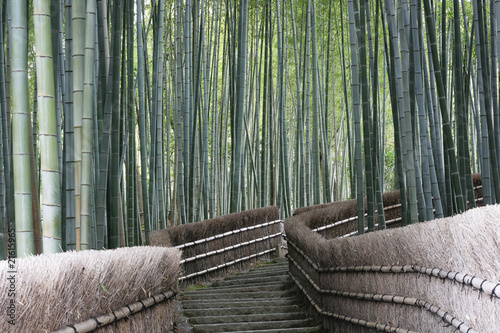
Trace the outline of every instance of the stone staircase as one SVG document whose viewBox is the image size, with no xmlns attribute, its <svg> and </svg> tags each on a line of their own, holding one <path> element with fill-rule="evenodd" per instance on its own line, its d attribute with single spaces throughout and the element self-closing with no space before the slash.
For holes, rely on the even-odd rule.
<svg viewBox="0 0 500 333">
<path fill-rule="evenodd" d="M 184 315 L 189 318 L 189 322 L 193 327 L 194 332 L 322 332 L 321 328 L 317 326 L 302 306 L 301 302 L 295 297 L 295 291 L 293 282 L 288 275 L 288 268 L 287 259 L 279 258 L 244 272 L 214 283 L 209 287 L 183 292 L 183 299 Z"/>
</svg>

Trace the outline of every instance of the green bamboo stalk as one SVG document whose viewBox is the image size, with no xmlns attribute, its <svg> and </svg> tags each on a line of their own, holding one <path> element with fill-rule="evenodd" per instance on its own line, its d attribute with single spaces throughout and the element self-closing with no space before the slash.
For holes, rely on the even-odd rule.
<svg viewBox="0 0 500 333">
<path fill-rule="evenodd" d="M 190 182 L 190 177 L 192 165 L 191 146 L 191 134 L 194 130 L 192 127 L 192 119 L 193 109 L 191 97 L 191 82 L 192 78 L 191 67 L 192 53 L 191 49 L 192 45 L 191 38 L 191 1 L 187 0 L 186 3 L 184 27 L 184 56 L 185 60 L 184 69 L 184 109 L 183 138 L 184 144 L 183 148 L 184 172 L 184 188 L 187 222 L 193 222 L 192 192 L 189 186 Z"/>
<path fill-rule="evenodd" d="M 86 8 L 84 70 L 83 97 L 82 129 L 81 136 L 81 155 L 82 159 L 81 170 L 81 188 L 80 199 L 81 197 L 80 209 L 81 233 L 80 238 L 82 250 L 92 249 L 92 203 L 93 181 L 93 162 L 94 110 L 94 96 L 95 92 L 94 85 L 95 71 L 94 57 L 96 14 L 96 4 L 95 0 L 88 0 Z"/>
<path fill-rule="evenodd" d="M 43 222 L 43 253 L 53 253 L 61 251 L 61 205 L 58 148 L 57 137 L 54 72 L 52 49 L 50 13 L 50 0 L 33 0 L 36 50 L 37 74 L 38 107 L 40 114 L 40 124 L 39 128 L 41 159 L 42 204 Z"/>
<path fill-rule="evenodd" d="M 0 153 L 0 210 L 3 213 L 0 213 L 0 260 L 4 260 L 7 259 L 7 255 L 6 230 L 8 231 L 8 226 L 6 223 L 6 215 L 7 217 L 6 208 L 6 203 L 5 205 L 6 199 L 5 183 L 4 162 L 3 155 L 4 154 Z M 0 140 L 0 152 L 3 150 L 3 142 L 4 141 Z M 2 136 L 2 128 L 0 125 L 0 139 Z M 0 123 L 2 114 L 0 111 Z M 1 11 L 0 16 L 1 18 Z"/>
<path fill-rule="evenodd" d="M 301 207 L 305 206 L 305 186 L 304 163 L 304 126 L 301 95 L 302 91 L 300 80 L 300 58 L 298 52 L 299 47 L 297 38 L 296 23 L 294 11 L 293 1 L 290 1 L 292 30 L 293 30 L 294 45 L 295 67 L 296 81 L 297 99 L 296 103 L 297 107 L 297 114 L 296 118 L 297 122 L 297 130 L 296 157 L 296 170 L 297 186 L 295 189 L 296 202 L 295 207 Z"/>
<path fill-rule="evenodd" d="M 137 72 L 138 82 L 138 98 L 139 102 L 138 115 L 140 148 L 141 164 L 141 173 L 142 199 L 144 215 L 145 242 L 149 245 L 149 235 L 151 227 L 150 219 L 148 191 L 147 164 L 148 165 L 146 148 L 147 150 L 145 109 L 146 107 L 144 98 L 145 92 L 145 80 L 144 75 L 145 68 L 143 33 L 143 1 L 141 0 L 136 1 L 137 21 L 137 56 L 138 68 Z"/>
<path fill-rule="evenodd" d="M 310 121 L 311 103 L 311 76 L 310 72 L 311 68 L 311 19 L 309 2 L 304 4 L 306 6 L 306 33 L 304 37 L 305 50 L 304 55 L 304 75 L 303 73 L 304 81 L 304 98 L 303 98 L 306 130 L 305 137 L 305 165 L 306 189 L 305 193 L 307 194 L 306 205 L 312 205 L 313 203 L 314 190 L 312 173 L 311 147 L 311 125 Z"/>
<path fill-rule="evenodd" d="M 268 129 L 267 121 L 268 122 L 268 96 L 269 85 L 268 83 L 269 77 L 268 73 L 269 69 L 269 56 L 270 50 L 268 41 L 270 37 L 269 3 L 267 3 L 265 9 L 266 10 L 265 19 L 264 58 L 264 73 L 262 101 L 263 108 L 262 115 L 261 153 L 261 160 L 260 164 L 261 168 L 260 177 L 260 202 L 262 207 L 268 205 L 268 177 L 267 173 L 268 169 L 268 150 L 269 146 L 267 145 Z"/>
<path fill-rule="evenodd" d="M 74 152 L 75 184 L 75 216 L 76 238 L 76 249 L 80 251 L 81 243 L 81 159 L 82 137 L 83 92 L 84 72 L 84 64 L 85 8 L 85 3 L 82 1 L 74 1 L 72 7 L 72 29 L 73 35 L 78 37 L 73 39 L 73 52 L 72 56 L 73 66 L 73 110 L 74 132 Z"/>
<path fill-rule="evenodd" d="M 210 45 L 206 46 L 204 34 L 202 33 L 200 42 L 202 47 L 202 56 L 204 79 L 204 83 L 203 112 L 202 110 L 203 128 L 200 136 L 200 140 L 202 137 L 202 151 L 201 158 L 202 172 L 201 183 L 202 181 L 201 190 L 202 194 L 200 198 L 204 204 L 204 218 L 210 218 L 210 206 L 211 202 L 209 199 L 210 188 L 209 173 L 209 151 L 208 132 L 209 118 L 208 111 L 210 106 L 209 89 L 210 71 L 209 67 L 210 61 L 210 53 L 207 57 L 207 49 L 210 50 Z M 204 2 L 202 2 L 201 11 L 201 26 L 205 26 L 205 17 Z"/>
<path fill-rule="evenodd" d="M 135 178 L 136 174 L 135 155 L 136 151 L 135 138 L 136 131 L 135 133 L 136 124 L 134 99 L 135 96 L 134 81 L 134 10 L 133 1 L 130 0 L 126 2 L 127 10 L 127 14 L 126 18 L 127 22 L 127 112 L 129 139 L 128 137 L 129 147 L 127 158 L 127 177 L 126 181 L 127 189 L 126 193 L 127 199 L 127 246 L 134 246 L 136 243 L 135 237 L 136 231 L 135 205 L 136 199 Z"/>
<path fill-rule="evenodd" d="M 43 243 L 42 228 L 40 214 L 40 193 L 38 184 L 39 184 L 38 180 L 40 171 L 38 169 L 38 163 L 36 154 L 34 152 L 35 147 L 33 138 L 36 132 L 30 126 L 29 138 L 30 156 L 31 176 L 31 181 L 32 197 L 33 225 L 34 236 L 35 246 L 35 252 L 37 255 L 43 253 Z M 35 120 L 32 126 L 37 125 L 35 114 L 32 115 Z M 37 103 L 34 103 L 33 114 L 36 110 Z M 34 89 L 35 94 L 37 95 L 37 91 L 38 90 Z M 27 107 L 30 107 L 29 102 Z M 30 3 L 30 10 L 32 8 Z M 35 77 L 35 82 L 37 81 Z"/>
<path fill-rule="evenodd" d="M 363 234 L 365 230 L 364 209 L 363 174 L 362 156 L 361 145 L 361 121 L 360 98 L 359 94 L 360 90 L 358 78 L 359 78 L 358 69 L 357 44 L 358 43 L 355 25 L 355 10 L 353 0 L 348 0 L 349 26 L 350 32 L 351 67 L 352 75 L 351 92 L 353 107 L 353 111 L 355 142 L 356 177 L 356 189 L 358 222 L 358 234 Z"/>
<path fill-rule="evenodd" d="M 455 0 L 453 4 L 454 16 L 454 45 L 453 52 L 454 74 L 454 93 L 456 101 L 456 112 L 457 132 L 458 146 L 459 168 L 462 186 L 467 192 L 469 202 L 473 205 L 475 205 L 475 200 L 472 186 L 472 179 L 470 173 L 470 165 L 469 158 L 467 158 L 468 153 L 467 124 L 467 115 L 465 99 L 465 92 L 463 79 L 464 75 L 462 71 L 463 69 L 462 43 L 461 39 L 460 10 L 458 0 Z"/>
<path fill-rule="evenodd" d="M 491 174 L 493 178 L 493 187 L 494 193 L 493 203 L 497 202 L 500 198 L 500 183 L 499 166 L 497 158 L 493 120 L 493 115 L 491 103 L 490 87 L 487 82 L 488 78 L 488 70 L 487 68 L 488 62 L 485 55 L 487 49 L 485 39 L 486 34 L 483 30 L 483 21 L 482 4 L 476 0 L 473 2 L 474 8 L 474 16 L 478 15 L 478 23 L 476 26 L 476 36 L 479 43 L 476 51 L 482 64 L 481 69 L 478 64 L 478 70 L 480 74 L 479 79 L 480 85 L 485 79 L 486 83 L 484 86 L 484 99 L 486 119 L 486 125 L 489 153 L 491 161 Z M 483 139 L 483 145 L 484 143 L 484 137 Z"/>
<path fill-rule="evenodd" d="M 285 80 L 285 70 L 286 62 L 284 46 L 284 34 L 283 27 L 285 26 L 284 17 L 284 7 L 283 10 L 283 15 L 280 11 L 279 3 L 277 3 L 277 13 L 278 51 L 278 76 L 279 98 L 278 110 L 280 119 L 280 126 L 281 130 L 280 137 L 280 170 L 280 180 L 282 184 L 281 199 L 283 209 L 281 212 L 282 216 L 286 217 L 291 215 L 291 206 L 289 201 L 290 195 L 290 191 L 289 160 L 287 138 L 286 113 L 286 92 L 284 78 Z"/>
<path fill-rule="evenodd" d="M 435 217 L 440 218 L 444 217 L 443 205 L 442 205 L 440 189 L 436 167 L 437 167 L 434 158 L 434 153 L 432 143 L 428 141 L 428 153 L 431 182 L 431 187 L 433 199 L 433 203 L 435 208 Z M 422 63 L 425 91 L 425 99 L 427 102 L 425 115 L 429 125 L 430 138 L 428 137 L 429 140 L 434 137 L 433 118 L 433 106 L 429 82 L 428 67 L 426 64 L 426 58 L 422 56 Z M 420 49 L 423 50 L 422 27 L 419 23 Z M 421 8 L 419 8 L 419 13 L 421 13 Z"/>
<path fill-rule="evenodd" d="M 420 48 L 420 35 L 418 29 L 418 15 L 417 2 L 413 0 L 411 2 L 411 22 L 413 43 L 413 47 L 415 67 L 415 76 L 416 98 L 418 109 L 420 137 L 422 172 L 422 182 L 425 198 L 425 216 L 420 217 L 425 221 L 432 220 L 434 217 L 432 200 L 431 179 L 431 174 L 429 163 L 429 146 L 427 120 L 425 114 L 425 101 L 424 96 L 421 59 L 424 55 Z"/>
<path fill-rule="evenodd" d="M 312 81 L 313 97 L 312 122 L 313 120 L 312 129 L 312 172 L 314 188 L 313 192 L 314 204 L 319 204 L 321 201 L 320 158 L 320 145 L 319 141 L 320 121 L 321 107 L 320 102 L 319 87 L 320 83 L 317 44 L 315 9 L 310 0 L 308 2 L 311 18 L 311 34 L 312 56 Z"/>
<path fill-rule="evenodd" d="M 104 110 L 102 141 L 100 148 L 99 185 L 97 199 L 97 224 L 98 250 L 106 246 L 106 241 L 109 241 L 109 248 L 114 248 L 118 246 L 119 234 L 118 235 L 119 207 L 118 193 L 119 191 L 118 171 L 119 157 L 118 153 L 119 145 L 117 125 L 119 124 L 118 111 L 119 98 L 120 62 L 121 41 L 122 11 L 121 0 L 117 0 L 114 4 L 114 18 L 112 36 L 112 54 L 110 68 L 110 77 L 108 81 Z M 114 173 L 112 183 L 114 184 L 110 190 L 113 194 L 110 196 L 115 199 L 111 201 L 113 207 L 111 207 L 110 224 L 107 223 L 106 214 L 106 203 L 108 176 L 109 169 Z M 113 120 L 113 132 L 114 140 L 112 153 L 115 155 L 110 159 L 112 118 Z"/>
<path fill-rule="evenodd" d="M 11 22 L 11 28 L 9 32 L 10 42 L 12 97 L 12 154 L 13 160 L 15 223 L 16 245 L 16 255 L 21 258 L 35 253 L 34 243 L 32 201 L 30 155 L 29 151 L 30 113 L 27 95 L 29 97 L 27 63 L 28 58 L 27 49 L 28 34 L 27 27 L 27 6 L 26 1 L 20 1 L 14 5 L 9 6 Z"/>
<path fill-rule="evenodd" d="M 98 122 L 99 142 L 102 142 L 102 136 L 104 116 L 104 107 L 107 89 L 107 83 L 109 72 L 109 63 L 110 59 L 108 29 L 108 25 L 107 12 L 108 14 L 107 4 L 112 3 L 105 0 L 97 0 L 98 41 L 99 63 L 99 77 L 97 95 L 97 106 Z"/>
<path fill-rule="evenodd" d="M 111 134 L 111 148 L 110 171 L 110 213 L 108 229 L 108 236 L 109 248 L 113 249 L 120 246 L 119 228 L 120 222 L 120 180 L 121 174 L 119 174 L 120 156 L 120 105 L 119 100 L 120 94 L 119 92 L 120 86 L 119 82 L 120 78 L 120 66 L 121 64 L 119 55 L 122 54 L 121 50 L 122 30 L 123 0 L 118 0 L 114 2 L 113 16 L 114 20 L 113 28 L 115 26 L 113 38 L 113 48 L 112 91 L 112 99 L 111 103 L 112 111 Z"/>
<path fill-rule="evenodd" d="M 394 140 L 397 176 L 400 193 L 402 224 L 407 226 L 409 218 L 406 185 L 406 180 L 404 174 L 403 163 L 403 159 L 401 147 L 401 142 L 400 127 L 398 113 L 399 106 L 398 103 L 398 96 L 396 79 L 395 60 L 397 56 L 396 50 L 394 47 L 394 43 L 389 43 L 386 29 L 384 29 L 384 44 L 386 60 L 386 64 L 388 69 L 389 85 L 390 90 L 391 106 L 393 118 L 394 134 Z M 381 25 L 386 27 L 385 20 L 385 16 L 381 15 L 383 24 Z M 381 6 L 381 10 L 383 13 L 383 5 L 382 0 L 380 0 Z"/>
<path fill-rule="evenodd" d="M 230 212 L 236 212 L 240 210 L 241 203 L 240 199 L 241 195 L 240 189 L 241 179 L 241 169 L 242 155 L 244 147 L 243 145 L 244 139 L 242 135 L 243 131 L 244 104 L 244 100 L 246 88 L 246 68 L 247 50 L 248 38 L 247 34 L 248 30 L 248 0 L 241 0 L 239 16 L 240 18 L 238 28 L 239 29 L 238 44 L 238 66 L 237 70 L 238 80 L 236 85 L 237 97 L 237 105 L 235 118 L 231 125 L 235 128 L 234 132 L 235 134 L 233 146 L 233 159 L 231 165 L 231 197 Z"/>
<path fill-rule="evenodd" d="M 491 169 L 489 144 L 487 127 L 485 99 L 484 95 L 485 87 L 488 83 L 484 77 L 483 79 L 483 66 L 485 66 L 482 56 L 482 52 L 480 49 L 482 46 L 479 39 L 478 16 L 477 9 L 475 8 L 473 16 L 474 28 L 474 36 L 476 37 L 475 46 L 481 55 L 477 59 L 477 88 L 475 89 L 479 98 L 480 112 L 480 117 L 481 131 L 477 131 L 481 133 L 481 159 L 482 161 L 481 168 L 484 204 L 494 204 L 494 193 L 493 193 L 491 177 L 492 177 Z"/>
<path fill-rule="evenodd" d="M 400 21 L 400 31 L 405 30 L 405 41 L 408 49 L 406 54 L 403 58 L 408 65 L 407 69 L 408 85 L 409 89 L 408 93 L 409 97 L 410 122 L 412 135 L 411 135 L 413 147 L 414 173 L 415 171 L 417 205 L 418 213 L 418 221 L 422 222 L 425 218 L 427 208 L 424 193 L 422 181 L 421 167 L 422 161 L 420 152 L 420 144 L 417 125 L 418 121 L 417 111 L 416 90 L 415 58 L 413 34 L 411 32 L 410 18 L 409 17 L 410 11 L 406 3 L 400 3 L 398 9 L 402 14 L 402 18 Z"/>
<path fill-rule="evenodd" d="M 332 2 L 329 3 L 328 26 L 328 34 L 326 46 L 327 50 L 326 61 L 326 67 L 324 95 L 325 95 L 324 100 L 325 100 L 323 109 L 323 124 L 322 128 L 323 132 L 322 145 L 322 152 L 323 156 L 322 160 L 323 164 L 323 186 L 324 202 L 330 202 L 333 200 L 332 191 L 332 185 L 330 181 L 330 162 L 329 142 L 328 135 L 330 134 L 329 123 L 329 105 L 330 101 L 329 98 L 331 90 L 330 85 L 330 64 L 333 62 L 330 54 L 331 46 L 331 40 L 332 30 L 331 26 L 332 20 Z M 335 86 L 335 78 L 333 75 L 333 83 Z M 333 117 L 335 117 L 335 113 L 333 113 Z"/>
<path fill-rule="evenodd" d="M 455 156 L 455 151 L 453 143 L 453 139 L 448 111 L 446 102 L 440 65 L 437 58 L 438 58 L 435 31 L 435 27 L 431 10 L 430 5 L 428 1 L 424 1 L 424 6 L 426 18 L 426 25 L 429 38 L 433 64 L 435 69 L 434 73 L 438 90 L 439 101 L 443 123 L 443 128 L 445 144 L 450 162 L 452 180 L 455 193 L 455 198 L 457 202 L 457 209 L 458 213 L 464 212 L 465 208 L 464 199 L 460 182 L 457 163 Z"/>
<path fill-rule="evenodd" d="M 158 57 L 160 51 L 159 48 L 158 30 L 154 28 L 154 37 L 152 66 L 152 99 L 150 100 L 149 115 L 150 142 L 149 157 L 149 205 L 152 230 L 158 230 L 159 223 L 158 222 L 157 197 L 158 193 L 157 188 L 156 161 L 157 142 L 156 138 L 157 134 L 156 126 L 157 128 L 158 96 L 157 98 L 158 90 L 157 88 L 159 68 Z M 153 27 L 158 26 L 159 7 L 157 2 L 152 9 L 151 15 L 153 20 Z M 149 83 L 149 77 L 148 80 L 148 89 L 150 88 Z"/>
<path fill-rule="evenodd" d="M 272 55 L 269 57 L 268 80 L 268 87 L 267 91 L 268 95 L 268 101 L 267 124 L 268 128 L 267 131 L 268 157 L 268 205 L 277 205 L 277 179 L 278 173 L 276 172 L 277 164 L 276 158 L 277 144 L 277 126 L 274 98 L 275 92 L 274 92 L 273 69 L 274 68 Z M 269 47 L 272 51 L 274 45 L 273 40 L 272 10 L 270 6 L 268 13 L 269 27 L 269 37 L 268 39 Z"/>
<path fill-rule="evenodd" d="M 363 135 L 364 161 L 367 204 L 367 216 L 368 232 L 375 231 L 375 190 L 373 180 L 374 167 L 372 156 L 373 151 L 371 134 L 372 130 L 371 127 L 372 121 L 370 115 L 370 102 L 367 78 L 367 61 L 366 42 L 365 1 L 361 0 L 359 6 L 359 22 L 356 28 L 358 46 L 359 62 L 359 68 L 361 95 L 361 101 L 363 124 Z M 354 4 L 354 10 L 358 11 L 357 0 Z"/>
<path fill-rule="evenodd" d="M 347 73 L 345 59 L 346 59 L 345 52 L 344 30 L 343 19 L 341 21 L 341 35 L 342 45 L 338 47 L 341 49 L 342 67 L 343 88 L 344 96 L 344 106 L 346 114 L 347 128 L 347 136 L 348 158 L 349 162 L 350 198 L 356 193 L 356 185 L 354 173 L 355 173 L 355 166 L 352 149 L 352 142 L 351 127 L 349 103 L 347 81 Z M 342 0 L 340 1 L 341 13 L 341 17 L 343 18 L 343 5 Z"/>
<path fill-rule="evenodd" d="M 57 133 L 59 164 L 58 171 L 60 179 L 60 193 L 62 193 L 62 172 L 63 168 L 62 137 L 62 101 L 63 85 L 62 81 L 63 77 L 62 73 L 64 67 L 63 58 L 59 56 L 63 55 L 63 50 L 59 48 L 62 44 L 62 32 L 60 29 L 62 28 L 61 7 L 62 9 L 60 0 L 51 0 L 50 4 L 51 26 L 52 49 L 54 68 L 53 66 L 54 76 L 54 94 L 56 102 L 56 111 Z M 37 152 L 35 149 L 35 155 Z M 61 222 L 63 222 L 62 218 Z"/>
<path fill-rule="evenodd" d="M 6 27 L 6 23 L 4 19 L 5 13 L 3 3 L 0 7 L 0 88 L 0 105 L 2 134 L 1 139 L 3 143 L 1 152 L 2 156 L 2 164 L 4 173 L 5 185 L 5 216 L 8 228 L 12 228 L 14 225 L 14 205 L 13 188 L 11 180 L 12 173 L 11 170 L 11 162 L 12 160 L 10 154 L 11 150 L 9 146 L 7 112 L 7 94 L 6 90 L 7 84 L 5 69 L 5 53 L 6 45 L 4 37 L 5 36 L 4 32 Z"/>
<path fill-rule="evenodd" d="M 63 174 L 64 198 L 63 210 L 65 219 L 64 232 L 66 250 L 76 250 L 76 233 L 75 210 L 75 196 L 74 189 L 75 183 L 74 160 L 74 133 L 73 110 L 73 84 L 72 43 L 72 25 L 67 23 L 65 31 L 65 82 L 66 98 L 64 108 L 64 169 Z M 71 22 L 72 12 L 72 0 L 65 3 L 66 10 L 65 15 L 67 22 Z"/>
<path fill-rule="evenodd" d="M 177 191 L 177 203 L 179 214 L 179 220 L 178 224 L 183 224 L 187 223 L 186 218 L 185 196 L 184 189 L 185 191 L 184 182 L 185 178 L 184 173 L 185 168 L 183 167 L 184 161 L 183 149 L 182 145 L 183 141 L 182 132 L 182 56 L 181 24 L 181 15 L 182 11 L 181 6 L 181 1 L 179 0 L 176 3 L 177 14 L 176 29 L 176 113 L 175 111 L 177 125 L 176 130 L 177 172 L 176 171 Z"/>
<path fill-rule="evenodd" d="M 156 128 L 151 130 L 157 131 L 155 136 L 156 140 L 155 165 L 156 169 L 155 174 L 157 178 L 156 183 L 159 211 L 159 228 L 162 229 L 166 228 L 166 218 L 164 208 L 164 189 L 162 156 L 163 128 L 163 67 L 164 59 L 163 54 L 164 50 L 163 46 L 164 34 L 164 26 L 165 4 L 164 0 L 159 0 L 158 5 L 158 23 L 157 38 L 158 42 L 156 46 L 158 53 L 157 65 L 158 71 L 156 75 L 156 81 L 153 86 L 156 87 L 156 99 L 157 97 L 156 106 L 157 107 L 156 114 Z"/>
<path fill-rule="evenodd" d="M 373 176 L 375 187 L 375 193 L 378 218 L 378 229 L 382 230 L 386 229 L 385 214 L 383 207 L 383 199 L 382 195 L 383 189 L 383 172 L 384 168 L 383 161 L 385 157 L 385 145 L 382 145 L 382 150 L 380 147 L 378 109 L 379 105 L 378 100 L 379 83 L 378 68 L 379 40 L 379 14 L 380 2 L 376 2 L 375 16 L 376 14 L 375 33 L 375 50 L 373 51 L 371 34 L 369 34 L 370 56 L 370 70 L 372 81 L 372 105 L 373 111 L 371 133 L 373 140 L 374 153 L 372 155 Z M 366 2 L 366 12 L 368 31 L 371 31 L 371 23 L 369 2 Z M 383 116 L 384 121 L 381 127 L 385 131 L 385 116 Z M 382 134 L 382 142 L 385 142 L 384 138 L 385 134 Z M 383 115 L 385 115 L 385 106 L 384 109 Z"/>
<path fill-rule="evenodd" d="M 211 185 L 210 197 L 211 217 L 217 216 L 217 208 L 216 199 L 218 192 L 217 182 L 220 176 L 218 158 L 220 152 L 218 142 L 218 128 L 220 124 L 217 117 L 218 111 L 218 96 L 217 92 L 219 87 L 218 83 L 219 67 L 218 63 L 219 53 L 219 44 L 221 20 L 219 20 L 221 3 L 218 0 L 215 9 L 215 19 L 213 20 L 215 27 L 215 31 L 213 34 L 213 48 L 212 67 L 213 69 L 212 74 L 210 94 L 211 94 L 212 118 L 212 124 L 211 128 L 212 136 L 212 141 L 211 149 L 213 158 L 212 159 L 210 174 Z"/>
</svg>

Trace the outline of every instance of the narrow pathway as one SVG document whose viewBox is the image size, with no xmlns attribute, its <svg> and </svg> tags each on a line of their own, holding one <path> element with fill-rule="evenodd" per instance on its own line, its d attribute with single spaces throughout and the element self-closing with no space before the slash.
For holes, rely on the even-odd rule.
<svg viewBox="0 0 500 333">
<path fill-rule="evenodd" d="M 246 272 L 225 278 L 219 282 L 213 283 L 210 287 L 184 292 L 183 299 L 184 315 L 189 318 L 189 323 L 193 326 L 194 332 L 322 332 L 321 328 L 315 325 L 312 319 L 295 296 L 294 285 L 288 274 L 288 265 L 286 259 L 280 258 L 265 264 L 255 267 Z"/>
</svg>

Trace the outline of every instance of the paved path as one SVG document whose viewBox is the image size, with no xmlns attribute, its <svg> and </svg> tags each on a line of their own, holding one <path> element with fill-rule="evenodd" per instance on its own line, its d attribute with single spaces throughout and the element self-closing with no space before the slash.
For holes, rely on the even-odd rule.
<svg viewBox="0 0 500 333">
<path fill-rule="evenodd" d="M 184 315 L 189 318 L 189 322 L 193 327 L 194 332 L 322 332 L 321 328 L 316 326 L 295 295 L 294 285 L 288 274 L 288 264 L 285 258 L 281 258 L 253 268 L 243 273 L 228 277 L 223 280 L 214 283 L 209 287 L 183 292 L 183 299 Z"/>
</svg>

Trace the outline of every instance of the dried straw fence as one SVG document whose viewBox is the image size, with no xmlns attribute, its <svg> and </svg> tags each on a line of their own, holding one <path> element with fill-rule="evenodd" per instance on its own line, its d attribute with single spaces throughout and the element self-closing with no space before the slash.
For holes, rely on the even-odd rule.
<svg viewBox="0 0 500 333">
<path fill-rule="evenodd" d="M 294 216 L 285 221 L 291 276 L 326 329 L 337 332 L 367 332 L 375 330 L 390 332 L 498 332 L 500 327 L 500 249 L 500 206 L 490 206 L 475 209 L 454 217 L 414 225 L 403 228 L 395 228 L 355 237 L 340 237 L 355 232 L 358 223 L 349 217 L 356 216 L 356 201 L 347 201 L 325 205 L 316 209 L 302 209 Z M 387 220 L 397 219 L 396 195 L 389 193 L 384 198 L 384 206 L 392 206 Z M 476 192 L 476 197 L 481 196 L 480 188 Z"/>
<path fill-rule="evenodd" d="M 173 246 L 182 251 L 183 274 L 179 280 L 184 283 L 191 284 L 225 274 L 229 270 L 240 270 L 245 268 L 254 260 L 273 256 L 277 245 L 281 247 L 282 231 L 282 223 L 279 219 L 279 209 L 275 207 L 267 207 L 226 215 L 196 223 L 177 226 L 154 232 L 149 236 L 151 244 L 157 246 Z"/>
<path fill-rule="evenodd" d="M 172 248 L 148 247 L 135 247 L 104 251 L 91 251 L 71 252 L 36 256 L 15 260 L 15 266 L 10 267 L 7 261 L 0 261 L 0 290 L 1 294 L 0 307 L 4 312 L 0 317 L 0 332 L 50 332 L 56 330 L 69 333 L 94 331 L 99 332 L 169 332 L 173 326 L 173 303 L 168 301 L 176 294 L 172 291 L 180 272 L 180 251 Z M 16 303 L 13 312 L 14 326 L 8 322 L 12 317 L 5 315 L 12 299 Z M 15 289 L 15 297 L 9 296 L 8 289 Z M 7 281 L 13 274 L 16 279 Z M 13 267 L 16 273 L 11 273 Z"/>
</svg>

